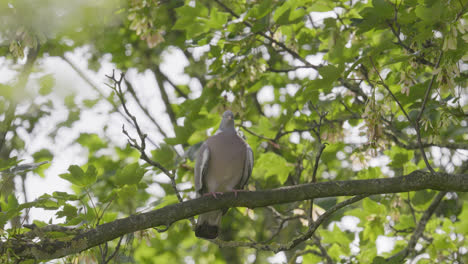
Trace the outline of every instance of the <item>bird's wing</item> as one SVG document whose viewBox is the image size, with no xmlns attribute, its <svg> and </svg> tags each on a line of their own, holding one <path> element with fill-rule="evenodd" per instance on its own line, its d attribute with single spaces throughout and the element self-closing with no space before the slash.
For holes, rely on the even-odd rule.
<svg viewBox="0 0 468 264">
<path fill-rule="evenodd" d="M 203 194 L 203 190 L 204 188 L 203 183 L 205 178 L 207 174 L 208 166 L 210 159 L 210 152 L 206 142 L 204 142 L 198 151 L 195 168 L 195 189 L 198 195 L 199 195 Z"/>
<path fill-rule="evenodd" d="M 249 145 L 246 143 L 245 142 L 246 148 L 246 157 L 244 163 L 243 169 L 242 176 L 239 183 L 239 188 L 242 189 L 247 183 L 251 175 L 253 167 L 254 161 L 253 152 Z"/>
</svg>

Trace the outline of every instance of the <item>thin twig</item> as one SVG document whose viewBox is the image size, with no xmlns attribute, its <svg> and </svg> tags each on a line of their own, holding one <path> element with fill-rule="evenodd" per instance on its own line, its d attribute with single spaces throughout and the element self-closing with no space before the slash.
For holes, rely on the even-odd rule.
<svg viewBox="0 0 468 264">
<path fill-rule="evenodd" d="M 309 250 L 304 250 L 295 252 L 293 256 L 289 259 L 288 264 L 295 264 L 298 257 L 304 255 L 309 254 L 313 254 L 320 257 L 324 257 L 323 256 L 319 251 L 311 249 L 307 249 Z"/>
<path fill-rule="evenodd" d="M 254 248 L 258 250 L 277 252 L 290 250 L 310 238 L 318 227 L 334 213 L 340 209 L 346 206 L 359 201 L 368 196 L 366 195 L 358 195 L 354 197 L 337 204 L 323 213 L 314 223 L 313 225 L 309 227 L 307 232 L 293 239 L 289 242 L 285 244 L 266 244 L 255 242 L 226 241 L 218 239 L 209 240 L 221 247 L 245 247 Z"/>
<path fill-rule="evenodd" d="M 407 195 L 408 197 L 407 202 L 410 209 L 411 215 L 412 213 L 413 220 L 416 225 L 417 222 L 415 212 L 415 211 L 411 203 L 410 197 L 410 193 L 408 191 Z"/>
<path fill-rule="evenodd" d="M 168 76 L 167 76 L 163 73 L 160 70 L 160 76 L 164 78 L 164 82 L 165 81 L 171 85 L 178 94 L 182 97 L 186 99 L 188 99 L 188 95 L 183 92 L 179 87 L 170 80 Z"/>
<path fill-rule="evenodd" d="M 279 73 L 287 73 L 291 71 L 295 71 L 299 69 L 309 69 L 311 68 L 316 70 L 317 67 L 322 67 L 319 65 L 320 66 L 300 65 L 302 66 L 297 66 L 287 69 L 281 69 L 267 68 L 266 71 L 274 72 Z"/>
<path fill-rule="evenodd" d="M 292 56 L 311 68 L 318 70 L 321 67 L 312 64 L 305 59 L 296 52 L 286 46 L 284 43 L 280 42 L 269 36 L 266 33 L 259 31 L 255 32 L 254 33 L 263 37 L 269 40 L 270 42 L 275 44 L 280 47 L 287 52 L 292 55 Z M 237 18 L 240 18 L 240 16 L 234 12 L 234 11 L 219 0 L 214 0 L 214 1 L 233 16 Z M 252 30 L 253 26 L 248 21 L 245 20 L 241 22 Z"/>
<path fill-rule="evenodd" d="M 327 144 L 328 143 L 322 143 L 321 134 L 321 127 L 325 118 L 328 113 L 326 112 L 320 112 L 318 108 L 316 107 L 311 103 L 309 105 L 315 110 L 319 117 L 319 122 L 317 123 L 314 119 L 315 128 L 312 129 L 317 139 L 319 146 L 319 150 L 315 158 L 315 159 L 312 178 L 312 183 L 318 182 L 317 181 L 317 177 L 316 177 L 320 160 L 322 154 Z M 310 227 L 313 223 L 313 206 L 314 200 L 312 199 L 311 198 L 308 213 L 309 225 Z"/>
<path fill-rule="evenodd" d="M 263 243 L 268 243 L 272 241 L 278 234 L 279 236 L 279 234 L 283 228 L 284 224 L 289 221 L 294 220 L 301 218 L 301 216 L 297 215 L 295 216 L 287 217 L 281 218 L 281 219 L 280 223 L 278 227 L 275 231 L 269 238 L 265 240 L 261 242 Z"/>
<path fill-rule="evenodd" d="M 274 141 L 274 139 L 266 137 L 262 135 L 256 133 L 251 130 L 247 127 L 243 125 L 240 125 L 240 127 L 250 134 L 262 139 L 269 141 L 275 142 Z"/>
<path fill-rule="evenodd" d="M 417 138 L 420 150 L 427 167 L 433 173 L 435 173 L 434 169 L 433 169 L 428 160 L 423 147 L 422 142 L 420 130 L 420 121 L 422 116 L 425 109 L 426 104 L 430 96 L 430 92 L 432 88 L 435 79 L 437 75 L 435 73 L 432 77 L 428 87 L 426 90 L 423 102 L 419 113 L 414 123 L 417 134 Z M 441 52 L 439 56 L 436 64 L 434 69 L 438 69 L 442 56 L 443 56 L 443 52 Z"/>
<path fill-rule="evenodd" d="M 154 71 L 155 76 L 161 96 L 161 97 L 165 105 L 167 114 L 168 114 L 170 119 L 173 126 L 176 126 L 177 124 L 176 116 L 170 103 L 168 95 L 164 87 L 164 83 L 162 74 L 159 68 L 155 66 Z"/>
<path fill-rule="evenodd" d="M 415 121 L 412 120 L 407 113 L 404 108 L 396 97 L 385 82 L 376 67 L 371 57 L 369 57 L 371 63 L 374 69 L 381 81 L 381 83 L 397 104 L 407 119 L 409 123 L 416 131 L 420 151 L 427 168 L 432 172 L 430 173 L 435 173 L 434 169 L 433 169 L 428 160 L 424 149 L 422 145 L 421 137 L 420 132 L 419 121 L 415 120 Z"/>
<path fill-rule="evenodd" d="M 124 236 L 121 236 L 113 253 L 105 260 L 105 264 L 110 262 L 110 260 L 114 258 L 118 252 L 120 248 L 121 244 L 122 241 Z"/>
<path fill-rule="evenodd" d="M 430 92 L 432 88 L 434 82 L 436 78 L 437 74 L 433 74 L 433 75 L 427 88 L 425 92 L 425 94 L 421 108 L 419 113 L 416 119 L 416 122 L 419 122 L 422 116 L 425 109 L 425 107 L 428 101 L 430 96 Z M 434 68 L 434 69 L 438 69 L 441 61 L 442 55 L 443 57 L 443 52 L 441 52 L 439 56 L 436 64 Z"/>
<path fill-rule="evenodd" d="M 92 80 L 76 65 L 64 55 L 61 55 L 60 58 L 61 58 L 84 80 L 94 91 L 98 93 L 99 97 L 103 99 L 107 102 L 112 106 L 114 111 L 118 113 L 125 119 L 127 123 L 131 124 L 133 127 L 133 124 L 131 120 L 124 114 L 114 102 L 106 97 Z M 157 147 L 158 145 L 150 138 L 148 138 L 148 140 L 153 146 Z"/>
<path fill-rule="evenodd" d="M 128 80 L 124 79 L 126 85 L 128 90 L 140 108 L 150 120 L 157 128 L 160 133 L 165 137 L 167 137 L 167 135 L 159 124 L 149 112 L 149 110 L 144 106 L 143 106 L 141 102 L 137 96 L 133 86 Z"/>
<path fill-rule="evenodd" d="M 146 153 L 146 145 L 145 141 L 147 137 L 147 135 L 143 133 L 139 125 L 135 116 L 131 114 L 127 107 L 122 88 L 122 82 L 124 79 L 124 73 L 121 73 L 118 80 L 115 76 L 115 71 L 113 71 L 111 76 L 106 75 L 113 83 L 113 85 L 108 85 L 116 94 L 119 99 L 126 114 L 131 120 L 137 132 L 140 142 L 130 136 L 128 132 L 126 131 L 124 126 L 122 126 L 122 132 L 127 136 L 130 146 L 138 150 L 141 154 L 140 158 L 145 161 L 150 165 L 159 169 L 166 175 L 168 176 L 171 182 L 171 185 L 180 203 L 184 201 L 177 187 L 175 178 L 175 174 L 171 172 L 158 162 L 150 158 Z M 190 217 L 189 219 L 194 226 L 195 223 L 194 218 Z"/>
<path fill-rule="evenodd" d="M 324 257 L 326 261 L 327 264 L 333 264 L 333 260 L 332 259 L 325 248 L 324 247 L 321 243 L 320 238 L 316 235 L 314 233 L 313 237 L 315 241 L 314 242 L 314 243 L 319 249 L 321 253 L 322 257 Z"/>
<path fill-rule="evenodd" d="M 127 135 L 129 144 L 136 149 L 140 151 L 142 159 L 146 161 L 151 165 L 155 166 L 166 174 L 167 176 L 172 177 L 172 174 L 164 167 L 158 162 L 152 160 L 147 156 L 146 151 L 146 141 L 147 135 L 143 133 L 137 121 L 135 116 L 131 114 L 127 107 L 123 92 L 121 86 L 124 77 L 124 73 L 121 73 L 119 79 L 116 79 L 115 75 L 115 71 L 113 71 L 112 76 L 105 75 L 114 82 L 114 85 L 109 87 L 115 91 L 121 103 L 125 113 L 132 121 L 132 123 L 135 128 L 140 139 L 140 144 L 134 139 L 130 137 L 130 136 L 123 126 L 123 133 Z"/>
<path fill-rule="evenodd" d="M 421 145 L 425 148 L 429 147 L 433 147 L 446 148 L 455 150 L 460 149 L 468 150 L 468 143 L 462 142 L 448 142 L 432 143 L 422 142 Z M 404 143 L 394 135 L 392 133 L 386 132 L 385 133 L 386 135 L 400 147 L 410 150 L 413 149 L 419 149 L 420 145 L 417 143 Z"/>
<path fill-rule="evenodd" d="M 388 262 L 397 263 L 393 261 L 403 261 L 406 257 L 410 256 L 410 257 L 414 255 L 415 251 L 415 247 L 419 239 L 423 234 L 427 223 L 439 205 L 443 198 L 447 192 L 443 191 L 444 192 L 439 192 L 421 218 L 412 236 L 411 237 L 407 247 L 394 255 L 387 259 Z"/>
</svg>

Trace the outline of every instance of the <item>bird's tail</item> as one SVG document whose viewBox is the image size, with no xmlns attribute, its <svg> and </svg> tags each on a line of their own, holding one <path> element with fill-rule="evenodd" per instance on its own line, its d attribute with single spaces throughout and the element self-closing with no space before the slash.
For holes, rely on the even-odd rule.
<svg viewBox="0 0 468 264">
<path fill-rule="evenodd" d="M 221 221 L 221 217 L 223 214 L 222 210 L 215 210 L 217 211 L 212 211 L 207 213 L 201 214 L 198 218 L 198 219 L 195 231 L 195 236 L 200 237 L 209 239 L 213 239 L 217 237 L 218 235 Z"/>
</svg>

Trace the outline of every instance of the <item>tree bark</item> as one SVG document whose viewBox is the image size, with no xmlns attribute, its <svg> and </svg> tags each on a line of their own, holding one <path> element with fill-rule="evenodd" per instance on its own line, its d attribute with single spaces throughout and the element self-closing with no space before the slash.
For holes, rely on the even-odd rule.
<svg viewBox="0 0 468 264">
<path fill-rule="evenodd" d="M 243 207 L 254 208 L 324 197 L 366 195 L 406 192 L 427 189 L 443 191 L 451 191 L 464 192 L 468 191 L 468 174 L 431 173 L 423 171 L 415 171 L 407 175 L 399 177 L 362 180 L 336 181 L 313 183 L 290 186 L 274 189 L 251 192 L 239 192 L 235 198 L 234 193 L 226 193 L 215 198 L 208 196 L 171 205 L 149 212 L 131 216 L 100 225 L 93 229 L 83 230 L 68 241 L 59 241 L 47 239 L 42 239 L 35 243 L 29 240 L 11 238 L 6 241 L 0 242 L 0 254 L 4 254 L 8 248 L 18 256 L 25 259 L 45 260 L 58 258 L 83 251 L 119 237 L 125 234 L 149 228 L 161 226 L 169 226 L 173 223 L 202 213 L 222 208 L 237 207 Z"/>
</svg>

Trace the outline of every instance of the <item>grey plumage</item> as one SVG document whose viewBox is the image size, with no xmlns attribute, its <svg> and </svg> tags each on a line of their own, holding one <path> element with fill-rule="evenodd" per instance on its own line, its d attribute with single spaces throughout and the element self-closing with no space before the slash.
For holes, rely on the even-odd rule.
<svg viewBox="0 0 468 264">
<path fill-rule="evenodd" d="M 198 152 L 195 167 L 195 187 L 198 198 L 204 194 L 219 192 L 225 192 L 242 189 L 247 182 L 251 174 L 253 166 L 253 154 L 251 148 L 242 138 L 237 135 L 234 125 L 234 115 L 230 110 L 223 113 L 223 119 L 217 132 L 203 143 Z M 217 210 L 202 214 L 198 218 L 197 224 L 195 232 L 196 236 L 212 239 L 218 236 L 221 217 L 227 210 Z"/>
</svg>

